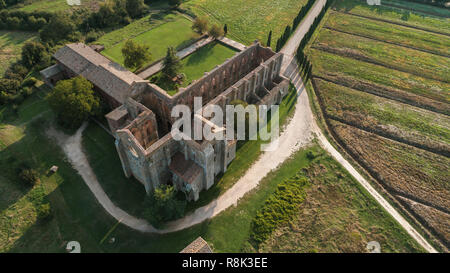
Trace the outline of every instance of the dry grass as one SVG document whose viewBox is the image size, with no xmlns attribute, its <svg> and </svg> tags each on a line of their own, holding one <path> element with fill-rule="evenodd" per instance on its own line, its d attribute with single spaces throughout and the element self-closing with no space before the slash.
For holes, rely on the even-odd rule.
<svg viewBox="0 0 450 273">
<path fill-rule="evenodd" d="M 392 192 L 411 197 L 424 203 L 446 209 L 450 207 L 450 171 L 448 167 L 450 164 L 450 158 L 444 157 L 391 140 L 379 136 L 335 121 L 330 121 L 331 127 L 345 147 L 351 154 L 358 161 Z"/>
</svg>

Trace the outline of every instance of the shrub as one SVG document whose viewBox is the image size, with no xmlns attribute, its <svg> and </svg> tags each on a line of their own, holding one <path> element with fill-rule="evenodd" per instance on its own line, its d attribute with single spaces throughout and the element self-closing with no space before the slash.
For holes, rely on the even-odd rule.
<svg viewBox="0 0 450 273">
<path fill-rule="evenodd" d="M 11 94 L 15 94 L 18 89 L 19 89 L 20 85 L 20 81 L 19 81 L 15 79 L 0 79 L 0 90 Z"/>
<path fill-rule="evenodd" d="M 23 64 L 29 69 L 32 69 L 35 65 L 39 63 L 45 58 L 47 54 L 46 49 L 41 43 L 32 41 L 33 42 L 27 42 L 22 48 L 21 59 Z"/>
<path fill-rule="evenodd" d="M 88 43 L 90 43 L 95 41 L 104 34 L 102 31 L 91 31 L 86 34 L 85 42 Z"/>
<path fill-rule="evenodd" d="M 222 28 L 218 25 L 214 24 L 215 25 L 212 25 L 209 31 L 209 35 L 215 38 L 218 38 L 224 35 L 224 32 Z"/>
<path fill-rule="evenodd" d="M 186 204 L 186 200 L 177 198 L 176 190 L 173 186 L 165 185 L 161 185 L 160 187 L 155 189 L 153 193 L 149 196 L 148 196 L 144 202 L 144 206 L 143 217 L 156 226 L 161 226 L 165 222 L 179 218 L 183 216 L 185 210 Z"/>
<path fill-rule="evenodd" d="M 311 160 L 317 157 L 317 154 L 312 151 L 308 151 L 307 154 L 307 158 Z"/>
<path fill-rule="evenodd" d="M 30 87 L 35 85 L 37 81 L 37 79 L 33 77 L 30 77 L 26 79 L 22 82 L 21 86 L 24 87 Z"/>
<path fill-rule="evenodd" d="M 37 209 L 37 213 L 38 219 L 43 220 L 47 220 L 51 219 L 52 215 L 52 210 L 50 204 L 51 203 L 46 203 L 39 205 Z"/>
<path fill-rule="evenodd" d="M 23 87 L 20 93 L 24 98 L 29 97 L 31 94 L 32 96 L 33 91 L 34 90 L 30 87 Z"/>
<path fill-rule="evenodd" d="M 305 194 L 304 189 L 308 186 L 308 182 L 305 176 L 299 172 L 299 173 L 291 178 L 284 181 L 278 185 L 274 193 L 271 194 L 261 209 L 257 213 L 251 224 L 250 239 L 256 248 L 269 237 L 276 228 L 288 222 L 291 218 L 291 217 L 297 213 L 298 207 L 304 200 Z"/>
<path fill-rule="evenodd" d="M 33 169 L 25 167 L 20 170 L 19 175 L 20 179 L 26 183 L 31 186 L 35 185 L 39 180 L 39 176 L 37 171 Z"/>
<path fill-rule="evenodd" d="M 201 34 L 206 33 L 208 29 L 208 22 L 206 18 L 207 17 L 196 17 L 194 21 L 191 28 L 195 31 Z"/>
</svg>

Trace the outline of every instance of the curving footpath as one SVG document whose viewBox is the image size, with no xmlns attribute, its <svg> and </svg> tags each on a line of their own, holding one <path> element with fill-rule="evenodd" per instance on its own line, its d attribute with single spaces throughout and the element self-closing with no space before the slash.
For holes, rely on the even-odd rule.
<svg viewBox="0 0 450 273">
<path fill-rule="evenodd" d="M 168 223 L 165 229 L 157 229 L 142 219 L 134 217 L 116 206 L 109 198 L 101 187 L 82 149 L 82 134 L 87 124 L 83 125 L 73 136 L 68 136 L 51 128 L 47 133 L 50 137 L 54 138 L 61 147 L 72 165 L 81 176 L 98 201 L 110 215 L 125 225 L 138 231 L 162 234 L 183 230 L 213 217 L 228 208 L 237 204 L 238 200 L 251 190 L 258 186 L 260 180 L 286 160 L 298 149 L 310 143 L 312 139 L 316 136 L 321 146 L 331 154 L 369 193 L 427 252 L 435 252 L 437 251 L 394 209 L 351 165 L 328 141 L 323 135 L 315 122 L 313 114 L 310 108 L 307 92 L 303 92 L 305 88 L 302 81 L 297 64 L 293 56 L 301 40 L 325 4 L 325 0 L 318 0 L 292 36 L 281 51 L 285 54 L 282 66 L 282 71 L 291 81 L 297 89 L 298 94 L 295 111 L 293 117 L 278 139 L 279 145 L 275 152 L 268 151 L 263 153 L 260 157 L 234 185 L 218 198 L 207 205 L 199 208 L 192 213 L 178 220 Z"/>
</svg>

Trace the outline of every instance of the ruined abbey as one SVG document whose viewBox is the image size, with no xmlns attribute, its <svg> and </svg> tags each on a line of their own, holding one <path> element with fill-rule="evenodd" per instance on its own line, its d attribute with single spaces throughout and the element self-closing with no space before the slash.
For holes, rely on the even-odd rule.
<svg viewBox="0 0 450 273">
<path fill-rule="evenodd" d="M 105 116 L 111 131 L 115 138 L 115 144 L 126 177 L 134 177 L 143 184 L 147 193 L 162 184 L 172 183 L 177 190 L 185 192 L 188 200 L 198 200 L 200 191 L 209 189 L 214 183 L 217 176 L 226 171 L 228 166 L 235 156 L 236 148 L 236 140 L 175 140 L 170 132 L 174 120 L 171 116 L 171 110 L 176 105 L 186 105 L 192 110 L 194 106 L 194 97 L 202 97 L 203 106 L 210 104 L 218 105 L 223 109 L 234 100 L 241 100 L 250 104 L 267 105 L 279 104 L 288 91 L 289 81 L 280 74 L 283 53 L 277 53 L 255 42 L 189 85 L 185 88 L 180 88 L 176 94 L 171 96 L 164 90 L 104 57 L 93 48 L 81 43 L 67 45 L 56 52 L 53 56 L 57 63 L 41 72 L 47 84 L 52 85 L 58 80 L 81 75 L 91 82 L 113 110 Z M 202 123 L 212 122 L 203 117 Z M 212 123 L 212 127 L 219 127 Z M 223 130 L 226 128 L 214 128 Z"/>
</svg>

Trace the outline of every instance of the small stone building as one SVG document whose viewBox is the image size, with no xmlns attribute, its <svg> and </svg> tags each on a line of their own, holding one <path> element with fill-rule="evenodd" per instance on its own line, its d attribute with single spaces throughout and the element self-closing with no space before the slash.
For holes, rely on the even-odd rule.
<svg viewBox="0 0 450 273">
<path fill-rule="evenodd" d="M 203 238 L 199 236 L 199 237 L 183 249 L 180 253 L 213 253 L 212 249 L 211 249 L 207 243 Z"/>
</svg>

